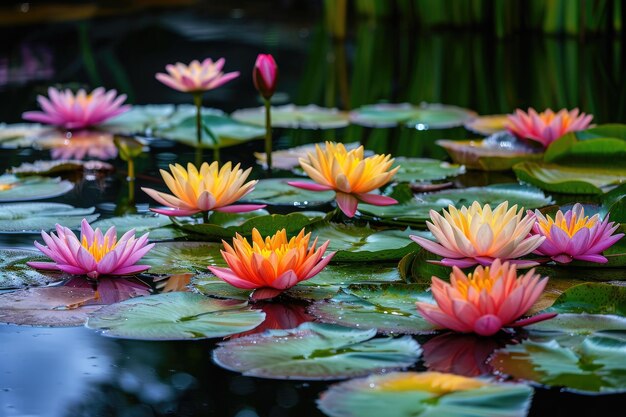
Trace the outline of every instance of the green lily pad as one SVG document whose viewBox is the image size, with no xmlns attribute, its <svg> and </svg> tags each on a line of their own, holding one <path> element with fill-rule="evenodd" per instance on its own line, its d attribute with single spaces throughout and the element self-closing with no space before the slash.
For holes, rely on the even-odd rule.
<svg viewBox="0 0 626 417">
<path fill-rule="evenodd" d="M 174 239 L 186 236 L 183 232 L 175 228 L 170 218 L 162 215 L 144 214 L 129 214 L 127 215 L 99 220 L 90 225 L 95 229 L 97 227 L 103 230 L 108 230 L 110 227 L 115 226 L 118 234 L 118 236 L 123 234 L 132 229 L 135 229 L 135 233 L 138 237 L 149 232 L 149 240 L 153 242 Z"/>
<path fill-rule="evenodd" d="M 387 370 L 407 367 L 413 365 L 421 353 L 418 343 L 408 336 L 397 338 L 371 339 L 376 335 L 376 330 L 358 330 L 309 322 L 289 330 L 270 330 L 264 333 L 231 340 L 221 344 L 213 353 L 213 359 L 219 366 L 250 376 L 279 379 L 323 380 L 345 378 Z"/>
<path fill-rule="evenodd" d="M 576 164 L 587 165 L 594 164 L 600 166 L 612 165 L 619 166 L 619 161 L 623 160 L 626 155 L 626 125 L 613 124 L 611 125 L 602 125 L 582 131 L 568 133 L 550 144 L 545 154 L 545 161 L 557 163 L 562 162 L 568 165 Z"/>
<path fill-rule="evenodd" d="M 626 180 L 626 170 L 622 167 L 600 166 L 569 166 L 553 164 L 543 164 L 532 162 L 524 162 L 514 166 L 513 169 L 519 180 L 534 185 L 547 191 L 570 194 L 601 194 L 612 187 L 620 184 Z"/>
<path fill-rule="evenodd" d="M 314 105 L 298 106 L 292 104 L 287 105 L 271 107 L 271 123 L 273 128 L 318 129 L 333 129 L 342 128 L 348 126 L 349 122 L 347 114 L 335 108 L 325 108 Z M 235 120 L 257 126 L 265 127 L 265 108 L 263 106 L 256 108 L 239 109 L 232 113 L 231 117 Z"/>
<path fill-rule="evenodd" d="M 99 215 L 94 213 L 95 207 L 85 208 L 76 208 L 70 205 L 57 203 L 11 203 L 7 204 L 0 204 L 0 233 L 23 233 L 27 234 L 40 233 L 42 230 L 47 231 L 54 230 L 57 223 L 65 227 L 75 230 L 80 228 L 81 221 L 85 219 L 89 222 L 96 220 Z"/>
<path fill-rule="evenodd" d="M 577 313 L 600 314 L 613 314 L 626 316 L 626 287 L 620 286 L 596 283 L 585 283 L 571 287 L 567 290 L 557 299 L 549 310 L 560 313 Z"/>
<path fill-rule="evenodd" d="M 460 126 L 469 120 L 475 117 L 477 114 L 470 110 L 454 106 L 423 103 L 419 106 L 415 106 L 407 103 L 395 104 L 384 104 L 365 105 L 355 110 L 350 113 L 350 121 L 355 124 L 363 126 L 382 128 L 394 127 L 400 124 L 404 124 L 409 127 L 420 130 L 435 129 L 445 129 Z"/>
<path fill-rule="evenodd" d="M 291 186 L 287 183 L 288 181 L 311 182 L 293 178 L 280 178 L 276 179 L 270 179 L 260 180 L 256 185 L 253 191 L 243 197 L 241 201 L 272 205 L 282 205 L 296 207 L 308 207 L 324 205 L 329 203 L 335 199 L 335 193 L 332 191 L 324 191 L 318 192 L 306 190 Z"/>
<path fill-rule="evenodd" d="M 602 204 L 599 211 L 601 217 L 604 218 L 608 214 L 611 220 L 622 223 L 626 223 L 626 184 L 623 184 L 602 195 L 601 200 Z"/>
<path fill-rule="evenodd" d="M 230 214 L 224 216 L 220 213 L 219 217 L 212 215 L 209 219 L 210 223 L 188 223 L 180 220 L 176 220 L 176 224 L 185 231 L 203 236 L 208 240 L 214 240 L 229 239 L 233 237 L 238 233 L 243 236 L 251 236 L 253 228 L 257 228 L 261 235 L 266 236 L 275 234 L 277 230 L 286 229 L 287 235 L 296 235 L 303 229 L 319 219 L 319 217 L 310 217 L 305 214 L 297 213 L 293 213 L 286 215 L 281 215 L 277 214 L 269 215 L 239 217 Z M 236 222 L 228 219 L 237 218 L 246 221 Z M 223 226 L 226 224 L 233 224 L 228 226 Z M 219 224 L 213 224 L 214 221 Z"/>
<path fill-rule="evenodd" d="M 491 363 L 498 372 L 512 376 L 516 378 L 535 382 L 544 385 L 560 387 L 567 391 L 591 394 L 605 394 L 626 392 L 626 363 L 623 359 L 626 354 L 626 341 L 614 338 L 594 336 L 585 338 L 575 337 L 566 344 L 560 341 L 552 340 L 545 342 L 539 342 L 528 340 L 516 345 L 510 345 L 503 349 L 497 351 L 492 358 Z"/>
<path fill-rule="evenodd" d="M 537 160 L 540 161 L 544 158 L 542 153 L 531 152 L 523 150 L 512 150 L 505 147 L 497 147 L 485 145 L 490 142 L 483 140 L 467 140 L 463 141 L 449 140 L 437 140 L 436 144 L 444 148 L 448 153 L 453 161 L 458 164 L 462 164 L 468 168 L 477 170 L 488 171 L 505 171 L 509 170 L 515 165 L 520 162 Z"/>
<path fill-rule="evenodd" d="M 186 292 L 171 292 L 162 294 L 134 298 L 105 307 L 89 317 L 86 327 L 100 331 L 105 336 L 129 339 L 148 340 L 177 340 L 200 339 L 222 337 L 253 329 L 263 322 L 265 314 L 258 310 L 251 310 L 246 303 L 234 300 L 220 300 Z"/>
<path fill-rule="evenodd" d="M 465 167 L 461 165 L 457 165 L 433 159 L 421 158 L 411 158 L 399 157 L 395 159 L 394 166 L 400 166 L 399 170 L 394 177 L 394 181 L 402 182 L 429 181 L 441 180 L 459 175 L 465 173 Z"/>
<path fill-rule="evenodd" d="M 433 302 L 428 285 L 414 284 L 384 283 L 386 284 L 356 284 L 344 289 L 331 299 L 316 302 L 307 310 L 322 322 L 357 328 L 376 328 L 380 332 L 386 334 L 429 334 L 435 332 L 435 327 L 422 318 L 415 306 L 416 301 Z"/>
<path fill-rule="evenodd" d="M 7 174 L 0 176 L 0 202 L 5 202 L 22 201 L 46 199 L 60 196 L 67 193 L 75 187 L 71 182 L 57 178 L 35 177 L 37 176 L 19 178 L 13 175 Z"/>
<path fill-rule="evenodd" d="M 113 133 L 128 134 L 126 135 L 135 134 L 150 135 L 152 130 L 167 124 L 176 114 L 179 110 L 175 105 L 169 104 L 161 105 L 133 105 L 130 110 L 114 118 L 107 121 L 99 126 L 102 129 Z M 187 117 L 193 115 L 193 113 L 185 115 Z"/>
<path fill-rule="evenodd" d="M 18 176 L 27 176 L 38 175 L 47 176 L 70 172 L 81 171 L 112 171 L 115 169 L 112 165 L 105 162 L 92 160 L 88 161 L 74 160 L 60 160 L 56 161 L 36 161 L 32 163 L 25 162 L 18 166 L 10 169 L 6 172 Z"/>
<path fill-rule="evenodd" d="M 221 255 L 220 251 L 223 247 L 222 243 L 197 242 L 159 242 L 141 259 L 141 264 L 150 265 L 151 267 L 146 273 L 157 275 L 165 275 L 187 273 L 192 272 L 194 273 L 207 272 L 207 266 L 227 266 Z"/>
<path fill-rule="evenodd" d="M 35 123 L 24 123 L 12 124 L 0 123 L 0 148 L 13 148 L 30 147 L 34 141 L 38 138 L 54 131 L 54 129 L 49 126 Z"/>
<path fill-rule="evenodd" d="M 330 240 L 328 251 L 337 251 L 332 262 L 391 261 L 400 259 L 407 254 L 417 249 L 418 245 L 407 237 L 415 232 L 410 229 L 402 230 L 389 230 L 377 231 L 369 227 L 322 222 L 312 224 L 312 237 L 317 237 L 319 242 Z"/>
<path fill-rule="evenodd" d="M 430 218 L 430 210 L 438 211 L 451 205 L 458 207 L 469 206 L 476 200 L 481 204 L 488 204 L 495 206 L 507 200 L 510 205 L 516 204 L 527 209 L 533 209 L 551 204 L 552 199 L 548 197 L 540 190 L 535 187 L 513 183 L 511 184 L 498 184 L 481 187 L 471 187 L 463 189 L 453 189 L 424 194 L 419 194 L 407 202 L 400 204 L 388 206 L 377 206 L 365 204 L 359 204 L 359 209 L 362 213 L 386 220 L 390 220 L 402 224 L 420 224 Z"/>
<path fill-rule="evenodd" d="M 251 125 L 238 122 L 225 115 L 213 114 L 203 114 L 202 119 L 203 126 L 201 147 L 206 148 L 215 148 L 216 146 L 220 148 L 236 145 L 261 137 L 265 134 L 265 129 Z M 192 147 L 197 147 L 196 128 L 196 120 L 195 116 L 189 116 L 179 122 L 163 128 L 154 129 L 153 136 L 164 139 L 176 141 Z M 217 138 L 217 144 L 214 143 L 213 137 Z"/>
<path fill-rule="evenodd" d="M 425 383 L 421 383 L 421 378 L 436 375 L 440 378 L 448 374 L 407 372 L 405 373 L 391 373 L 387 375 L 373 375 L 366 378 L 352 380 L 332 386 L 326 391 L 322 393 L 318 403 L 319 408 L 327 415 L 333 417 L 416 417 L 420 416 L 471 417 L 487 416 L 510 417 L 525 417 L 529 411 L 533 389 L 523 384 L 509 384 L 495 383 L 482 379 L 467 379 L 477 385 L 458 390 L 435 389 L 429 390 Z"/>
<path fill-rule="evenodd" d="M 63 274 L 47 273 L 42 273 L 26 265 L 26 262 L 34 261 L 43 262 L 50 260 L 37 251 L 33 251 L 12 249 L 0 249 L 0 290 L 36 286 L 44 286 L 54 282 L 58 282 L 65 278 Z"/>
<path fill-rule="evenodd" d="M 534 334 L 542 334 L 546 333 L 550 334 L 561 333 L 573 335 L 592 335 L 600 332 L 613 331 L 626 332 L 626 317 L 614 315 L 594 314 L 581 313 L 577 314 L 567 313 L 560 313 L 554 318 L 527 326 L 526 329 Z"/>
</svg>

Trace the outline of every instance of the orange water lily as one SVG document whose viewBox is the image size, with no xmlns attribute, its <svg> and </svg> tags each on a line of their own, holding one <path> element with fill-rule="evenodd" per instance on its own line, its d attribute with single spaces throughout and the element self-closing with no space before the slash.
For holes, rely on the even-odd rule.
<svg viewBox="0 0 626 417">
<path fill-rule="evenodd" d="M 414 241 L 427 250 L 443 257 L 439 263 L 448 266 L 468 267 L 478 264 L 489 265 L 497 258 L 504 260 L 509 260 L 519 266 L 533 266 L 537 264 L 533 261 L 516 259 L 532 252 L 540 246 L 546 238 L 538 235 L 528 236 L 534 224 L 534 216 L 524 215 L 524 209 L 517 209 L 517 204 L 509 208 L 507 202 L 502 203 L 492 210 L 488 204 L 481 206 L 476 200 L 469 208 L 464 206 L 459 210 L 450 204 L 447 211 L 443 209 L 443 216 L 433 210 L 430 211 L 431 222 L 425 222 L 437 241 L 437 242 L 418 236 L 410 236 Z"/>
<path fill-rule="evenodd" d="M 591 122 L 593 116 L 582 113 L 576 108 L 570 111 L 562 109 L 556 113 L 550 109 L 540 113 L 538 113 L 530 107 L 527 113 L 519 109 L 513 114 L 508 116 L 508 120 L 505 126 L 512 133 L 522 139 L 529 139 L 538 142 L 545 147 L 557 139 L 569 132 L 577 131 L 586 129 Z"/>
<path fill-rule="evenodd" d="M 518 327 L 554 317 L 555 313 L 540 314 L 523 320 L 516 321 L 531 308 L 546 286 L 548 279 L 536 274 L 534 268 L 518 278 L 515 265 L 496 259 L 490 267 L 478 266 L 473 273 L 466 275 L 457 267 L 453 267 L 449 284 L 433 275 L 431 289 L 437 305 L 421 302 L 416 303 L 419 313 L 428 321 L 441 327 L 464 333 L 474 333 L 484 336 L 491 336 L 504 327 Z"/>
<path fill-rule="evenodd" d="M 232 246 L 223 240 L 225 249 L 220 252 L 230 268 L 214 267 L 207 267 L 212 273 L 235 287 L 243 289 L 256 289 L 253 295 L 254 299 L 272 298 L 301 281 L 311 278 L 320 272 L 334 256 L 334 252 L 322 258 L 330 242 L 328 240 L 316 249 L 317 237 L 309 247 L 311 233 L 306 234 L 303 228 L 297 236 L 288 239 L 285 229 L 280 230 L 274 235 L 263 238 L 255 227 L 252 231 L 252 242 L 238 234 L 234 237 Z"/>
<path fill-rule="evenodd" d="M 178 164 L 170 165 L 171 174 L 164 170 L 159 170 L 167 186 L 174 195 L 159 192 L 153 189 L 142 187 L 142 190 L 158 202 L 169 208 L 163 209 L 150 209 L 160 214 L 171 216 L 185 216 L 207 211 L 236 212 L 244 212 L 256 210 L 265 207 L 265 205 L 248 204 L 244 205 L 232 205 L 237 201 L 253 190 L 258 181 L 254 180 L 246 183 L 246 180 L 251 171 L 251 167 L 244 171 L 240 168 L 240 164 L 233 166 L 229 161 L 220 168 L 217 161 L 209 165 L 206 161 L 201 166 L 199 171 L 192 163 L 188 163 L 187 169 Z"/>
<path fill-rule="evenodd" d="M 287 182 L 293 186 L 313 191 L 325 191 L 332 190 L 336 192 L 336 199 L 338 207 L 349 217 L 354 217 L 359 201 L 379 206 L 397 204 L 396 199 L 372 193 L 371 192 L 388 183 L 399 169 L 399 167 L 391 168 L 394 161 L 390 155 L 375 155 L 365 158 L 363 146 L 348 151 L 342 143 L 326 142 L 324 150 L 316 144 L 315 153 L 311 152 L 307 153 L 307 157 L 298 159 L 303 169 L 315 183 L 293 181 Z"/>
</svg>

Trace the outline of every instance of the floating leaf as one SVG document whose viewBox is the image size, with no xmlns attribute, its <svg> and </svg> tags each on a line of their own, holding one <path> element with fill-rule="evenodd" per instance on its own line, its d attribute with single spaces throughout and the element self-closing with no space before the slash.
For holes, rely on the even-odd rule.
<svg viewBox="0 0 626 417">
<path fill-rule="evenodd" d="M 555 318 L 530 325 L 525 328 L 534 334 L 538 334 L 549 333 L 547 334 L 561 333 L 573 335 L 591 335 L 599 332 L 612 331 L 617 331 L 626 332 L 626 318 L 621 316 L 597 314 L 588 314 L 584 313 L 578 314 L 560 313 Z"/>
<path fill-rule="evenodd" d="M 545 158 L 545 162 L 562 162 L 568 165 L 577 164 L 587 165 L 594 164 L 601 166 L 610 165 L 614 165 L 619 166 L 619 161 L 626 157 L 626 125 L 612 124 L 614 125 L 603 125 L 588 129 L 584 131 L 571 132 L 552 142 L 546 151 Z"/>
<path fill-rule="evenodd" d="M 430 210 L 438 211 L 451 205 L 458 207 L 469 206 L 476 200 L 481 204 L 488 204 L 495 206 L 505 201 L 509 201 L 510 205 L 516 204 L 527 209 L 537 208 L 551 204 L 552 200 L 536 187 L 512 183 L 514 184 L 498 184 L 481 187 L 471 187 L 463 189 L 453 189 L 424 194 L 419 194 L 409 201 L 402 204 L 387 206 L 377 206 L 365 204 L 359 204 L 359 209 L 362 213 L 403 224 L 412 224 L 421 223 L 430 218 Z"/>
<path fill-rule="evenodd" d="M 297 207 L 307 207 L 324 205 L 329 203 L 335 199 L 335 193 L 332 191 L 324 191 L 320 192 L 310 191 L 291 186 L 286 182 L 294 180 L 302 182 L 300 179 L 288 178 L 280 178 L 278 179 L 270 179 L 260 180 L 256 185 L 253 191 L 243 197 L 241 201 L 272 205 L 283 205 Z"/>
<path fill-rule="evenodd" d="M 8 174 L 0 176 L 0 202 L 24 201 L 46 199 L 56 197 L 65 194 L 75 188 L 71 182 L 57 178 L 34 177 L 27 177 L 19 178 L 13 175 Z"/>
<path fill-rule="evenodd" d="M 626 392 L 626 363 L 624 359 L 626 352 L 626 341 L 607 337 L 587 337 L 582 340 L 580 336 L 571 338 L 569 342 L 565 344 L 561 341 L 553 340 L 546 342 L 539 342 L 527 340 L 519 344 L 509 345 L 504 349 L 498 350 L 492 358 L 491 363 L 497 371 L 518 378 L 550 386 L 563 387 L 567 391 L 604 394 Z"/>
<path fill-rule="evenodd" d="M 601 194 L 606 191 L 611 187 L 626 181 L 626 170 L 622 167 L 598 166 L 591 166 L 587 167 L 579 166 L 569 166 L 553 164 L 541 164 L 533 162 L 524 162 L 514 166 L 513 170 L 520 181 L 529 183 L 546 190 L 559 193 L 578 194 Z"/>
<path fill-rule="evenodd" d="M 408 336 L 397 338 L 371 339 L 376 335 L 376 330 L 358 330 L 337 326 L 318 324 L 308 322 L 289 330 L 271 330 L 265 333 L 236 339 L 223 343 L 213 352 L 213 359 L 219 366 L 250 376 L 278 379 L 326 380 L 344 378 L 398 368 L 410 367 L 419 357 L 421 350 L 418 344 Z"/>
<path fill-rule="evenodd" d="M 151 131 L 156 128 L 168 123 L 175 115 L 180 110 L 175 106 L 168 103 L 163 105 L 133 105 L 130 110 L 100 125 L 100 128 L 114 133 L 129 134 L 139 134 L 150 135 Z"/>
<path fill-rule="evenodd" d="M 119 236 L 134 228 L 137 237 L 149 232 L 149 240 L 153 242 L 158 241 L 175 239 L 186 235 L 183 232 L 175 228 L 170 218 L 162 215 L 144 214 L 129 214 L 127 215 L 99 220 L 90 225 L 94 228 L 99 228 L 102 230 L 108 230 L 110 227 L 115 226 Z"/>
<path fill-rule="evenodd" d="M 334 129 L 346 127 L 349 123 L 348 116 L 345 112 L 340 111 L 335 108 L 324 108 L 316 105 L 298 106 L 291 104 L 273 107 L 271 109 L 271 121 L 272 127 L 277 128 L 324 129 Z M 239 109 L 232 113 L 231 117 L 235 120 L 257 126 L 265 127 L 265 108 L 263 106 L 256 108 Z"/>
<path fill-rule="evenodd" d="M 508 119 L 506 114 L 493 115 L 479 116 L 466 122 L 464 126 L 467 130 L 486 136 L 488 136 L 501 131 L 506 130 L 506 124 Z"/>
<path fill-rule="evenodd" d="M 578 313 L 601 314 L 614 314 L 626 316 L 626 287 L 605 284 L 593 283 L 584 283 L 570 288 L 560 295 L 549 310 L 560 313 Z"/>
<path fill-rule="evenodd" d="M 463 124 L 477 115 L 474 112 L 460 107 L 438 104 L 433 104 L 423 103 L 419 106 L 415 106 L 407 103 L 395 104 L 384 104 L 365 105 L 350 113 L 350 121 L 355 124 L 363 126 L 383 128 L 388 127 L 394 127 L 401 123 L 409 127 L 420 130 L 435 129 L 445 129 L 463 125 Z"/>
<path fill-rule="evenodd" d="M 55 130 L 49 126 L 33 123 L 26 123 L 12 124 L 0 123 L 0 147 L 5 148 L 11 148 L 30 147 L 33 141 L 40 137 L 48 134 Z"/>
<path fill-rule="evenodd" d="M 273 214 L 273 215 L 240 216 L 248 213 L 229 214 L 221 213 L 216 217 L 214 212 L 209 219 L 209 223 L 190 223 L 178 220 L 175 223 L 185 231 L 204 236 L 208 240 L 214 240 L 229 239 L 233 237 L 238 233 L 243 236 L 251 236 L 253 228 L 257 229 L 261 235 L 265 236 L 275 234 L 277 230 L 286 229 L 287 235 L 296 235 L 303 228 L 320 219 L 319 217 L 310 217 L 304 214 L 298 213 L 293 213 L 286 215 Z M 234 218 L 246 221 L 232 221 Z M 213 224 L 214 221 L 219 224 Z M 233 225 L 225 226 L 229 224 Z"/>
<path fill-rule="evenodd" d="M 25 162 L 18 166 L 10 169 L 7 172 L 17 176 L 44 175 L 55 175 L 62 173 L 87 170 L 85 171 L 113 171 L 114 167 L 110 164 L 101 161 L 61 160 L 56 161 L 36 161 L 32 163 Z"/>
<path fill-rule="evenodd" d="M 65 275 L 52 273 L 42 273 L 26 265 L 26 262 L 35 261 L 50 261 L 38 251 L 34 251 L 11 249 L 0 249 L 0 290 L 6 289 L 27 287 L 30 286 L 43 286 L 63 279 Z"/>
<path fill-rule="evenodd" d="M 411 229 L 401 230 L 389 230 L 377 231 L 369 227 L 323 222 L 312 224 L 312 235 L 321 242 L 330 241 L 327 251 L 337 251 L 332 261 L 337 262 L 345 261 L 349 262 L 395 260 L 399 260 L 405 255 L 419 248 L 408 236 L 414 233 Z"/>
<path fill-rule="evenodd" d="M 407 372 L 370 376 L 366 378 L 352 380 L 332 386 L 322 394 L 318 402 L 319 407 L 326 415 L 334 417 L 416 417 L 420 416 L 463 417 L 495 416 L 502 417 L 525 417 L 528 412 L 533 392 L 532 388 L 522 384 L 498 384 L 482 379 L 474 379 L 432 372 L 424 373 Z M 437 386 L 432 387 L 428 380 L 440 380 Z M 454 388 L 457 381 L 458 389 Z"/>
<path fill-rule="evenodd" d="M 172 292 L 161 294 L 135 298 L 103 308 L 88 318 L 87 327 L 98 330 L 106 336 L 129 339 L 150 340 L 180 340 L 222 337 L 252 329 L 262 323 L 265 317 L 263 312 L 250 309 L 245 302 L 233 300 L 219 300 L 188 292 Z"/>
<path fill-rule="evenodd" d="M 143 264 L 152 266 L 146 273 L 158 275 L 163 274 L 177 274 L 193 272 L 207 272 L 207 266 L 227 266 L 221 255 L 220 251 L 223 247 L 222 243 L 194 242 L 162 242 L 156 244 L 141 260 L 142 265 Z"/>
<path fill-rule="evenodd" d="M 21 325 L 59 327 L 80 326 L 84 324 L 87 319 L 87 315 L 102 307 L 98 305 L 87 305 L 95 300 L 96 294 L 94 290 L 89 288 L 76 288 L 64 286 L 60 287 L 33 288 L 0 294 L 0 322 Z"/>
<path fill-rule="evenodd" d="M 380 332 L 387 334 L 426 334 L 433 333 L 435 328 L 418 313 L 415 305 L 416 301 L 433 302 L 428 285 L 414 284 L 391 284 L 382 284 L 351 285 L 329 300 L 319 301 L 315 303 L 309 308 L 309 312 L 324 322 L 365 329 L 370 328 L 376 328 Z"/>
<path fill-rule="evenodd" d="M 468 140 L 464 141 L 446 140 L 437 140 L 436 143 L 447 151 L 453 161 L 458 164 L 462 164 L 468 168 L 473 169 L 487 171 L 504 171 L 509 170 L 518 163 L 526 161 L 542 160 L 544 154 L 522 150 L 514 150 L 504 147 L 487 145 L 487 140 Z"/>
<path fill-rule="evenodd" d="M 65 227 L 75 230 L 80 228 L 81 221 L 85 219 L 89 222 L 96 220 L 99 215 L 94 213 L 95 207 L 85 208 L 76 208 L 70 205 L 57 203 L 12 203 L 10 204 L 0 204 L 0 233 L 14 233 L 39 234 L 42 230 L 47 231 L 53 230 L 57 223 Z"/>
<path fill-rule="evenodd" d="M 409 158 L 399 157 L 395 159 L 394 166 L 400 166 L 399 170 L 394 177 L 394 181 L 402 182 L 425 181 L 429 181 L 442 180 L 446 178 L 456 176 L 465 173 L 465 167 L 433 159 L 421 158 Z"/>
</svg>

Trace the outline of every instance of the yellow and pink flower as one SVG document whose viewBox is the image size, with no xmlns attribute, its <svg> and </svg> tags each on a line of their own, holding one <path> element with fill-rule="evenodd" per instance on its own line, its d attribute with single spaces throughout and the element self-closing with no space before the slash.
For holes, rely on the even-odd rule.
<svg viewBox="0 0 626 417">
<path fill-rule="evenodd" d="M 74 275 L 85 275 L 90 278 L 97 279 L 101 276 L 116 276 L 131 275 L 148 270 L 150 265 L 135 265 L 155 244 L 148 244 L 148 233 L 136 239 L 134 229 L 127 232 L 118 240 L 115 227 L 110 227 L 104 235 L 99 228 L 93 229 L 84 218 L 81 224 L 81 235 L 80 239 L 68 228 L 56 224 L 56 234 L 42 232 L 42 237 L 47 246 L 42 245 L 38 242 L 34 242 L 35 246 L 55 262 L 26 262 L 29 266 L 37 269 L 59 271 Z"/>
<path fill-rule="evenodd" d="M 607 258 L 601 254 L 623 237 L 623 233 L 613 234 L 620 227 L 609 221 L 608 215 L 601 221 L 598 213 L 591 217 L 585 216 L 584 207 L 578 203 L 571 209 L 564 213 L 560 209 L 554 218 L 547 216 L 536 210 L 534 214 L 536 221 L 532 229 L 534 235 L 545 237 L 543 242 L 534 253 L 540 255 L 548 256 L 557 263 L 565 264 L 574 260 L 578 260 L 599 263 L 607 263 Z M 530 211 L 528 215 L 534 215 Z"/>
<path fill-rule="evenodd" d="M 335 191 L 337 206 L 349 217 L 354 217 L 359 201 L 370 204 L 382 206 L 397 204 L 395 199 L 377 194 L 371 192 L 391 181 L 399 167 L 391 169 L 394 161 L 390 155 L 375 155 L 365 158 L 363 146 L 348 151 L 342 143 L 326 142 L 324 150 L 316 144 L 315 153 L 308 152 L 307 157 L 299 159 L 300 165 L 307 174 L 315 183 L 292 181 L 287 183 L 293 186 L 313 191 Z"/>
<path fill-rule="evenodd" d="M 209 57 L 201 62 L 194 60 L 188 65 L 179 62 L 174 65 L 166 65 L 167 74 L 163 73 L 156 73 L 156 79 L 171 88 L 182 92 L 199 93 L 217 88 L 231 80 L 239 76 L 239 72 L 232 72 L 224 74 L 222 70 L 225 63 L 225 59 L 221 58 L 214 62 Z"/>
<path fill-rule="evenodd" d="M 97 88 L 88 94 L 83 88 L 74 93 L 68 89 L 63 91 L 50 87 L 48 91 L 48 98 L 40 95 L 36 98 L 43 111 L 31 111 L 23 113 L 22 117 L 26 120 L 53 125 L 68 129 L 82 129 L 99 124 L 131 109 L 131 105 L 123 105 L 127 96 L 123 94 L 118 96 L 116 90 L 105 91 L 102 87 Z"/>
<path fill-rule="evenodd" d="M 519 320 L 518 319 L 528 311 L 539 297 L 547 284 L 548 279 L 540 277 L 533 269 L 518 278 L 515 265 L 496 259 L 490 267 L 477 266 L 473 273 L 466 275 L 457 267 L 453 267 L 449 284 L 433 275 L 431 290 L 437 305 L 417 301 L 417 309 L 426 320 L 440 327 L 463 333 L 474 333 L 484 336 L 491 336 L 503 328 L 518 327 L 555 317 L 556 313 L 546 313 Z"/>
<path fill-rule="evenodd" d="M 582 113 L 576 108 L 570 111 L 563 109 L 556 113 L 549 109 L 538 114 L 535 109 L 529 108 L 527 113 L 518 108 L 515 113 L 507 116 L 508 120 L 505 126 L 513 134 L 522 139 L 529 139 L 540 143 L 543 147 L 547 147 L 554 141 L 567 133 L 586 129 L 591 122 L 593 116 Z"/>
<path fill-rule="evenodd" d="M 517 204 L 509 209 L 507 201 L 500 204 L 493 210 L 488 204 L 481 206 L 476 200 L 469 208 L 464 206 L 459 210 L 450 205 L 447 211 L 443 209 L 443 216 L 433 210 L 430 211 L 431 222 L 425 222 L 437 241 L 433 241 L 419 236 L 409 236 L 417 243 L 425 249 L 440 256 L 444 257 L 439 263 L 446 266 L 456 266 L 462 268 L 470 267 L 477 264 L 490 265 L 495 259 L 508 260 L 520 266 L 535 266 L 538 262 L 516 259 L 535 251 L 546 238 L 538 235 L 528 236 L 534 224 L 534 217 L 529 215 L 523 216 L 524 209 L 517 210 Z"/>
<path fill-rule="evenodd" d="M 230 268 L 216 267 L 207 267 L 211 272 L 221 279 L 238 288 L 245 289 L 256 289 L 252 298 L 259 299 L 272 298 L 289 288 L 304 280 L 310 279 L 321 271 L 334 256 L 334 252 L 323 257 L 330 242 L 327 241 L 317 248 L 317 238 L 309 245 L 311 234 L 302 229 L 298 235 L 289 239 L 285 229 L 280 230 L 274 235 L 263 238 L 256 228 L 253 228 L 251 242 L 237 233 L 232 246 L 223 240 L 225 249 L 220 252 Z"/>
</svg>

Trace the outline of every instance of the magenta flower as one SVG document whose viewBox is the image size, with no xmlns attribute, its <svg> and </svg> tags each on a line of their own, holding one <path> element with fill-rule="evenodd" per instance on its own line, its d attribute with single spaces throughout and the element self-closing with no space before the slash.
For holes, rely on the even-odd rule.
<svg viewBox="0 0 626 417">
<path fill-rule="evenodd" d="M 277 65 L 272 55 L 270 54 L 259 54 L 255 63 L 253 71 L 253 80 L 255 88 L 260 92 L 264 99 L 268 100 L 272 97 L 275 91 L 278 71 Z"/>
<path fill-rule="evenodd" d="M 565 213 L 559 210 L 553 220 L 550 216 L 545 216 L 536 210 L 534 214 L 536 220 L 531 233 L 545 238 L 542 244 L 535 250 L 535 254 L 548 256 L 557 263 L 565 264 L 574 260 L 579 260 L 598 263 L 605 263 L 609 261 L 601 253 L 623 237 L 624 233 L 612 234 L 620 227 L 609 221 L 608 214 L 602 222 L 597 214 L 591 217 L 585 216 L 583 205 L 576 203 L 573 208 Z M 529 215 L 533 214 L 529 210 Z"/>
<path fill-rule="evenodd" d="M 56 226 L 57 234 L 41 231 L 46 247 L 35 241 L 34 245 L 42 252 L 55 262 L 26 262 L 32 268 L 45 270 L 62 271 L 74 275 L 85 275 L 93 279 L 106 275 L 120 276 L 135 274 L 150 269 L 149 265 L 135 265 L 155 244 L 147 244 L 148 237 L 147 233 L 139 238 L 135 237 L 134 229 L 127 232 L 118 241 L 115 227 L 111 227 L 104 235 L 98 227 L 95 232 L 84 218 L 81 224 L 81 234 L 80 241 L 71 230 L 58 224 Z"/>
<path fill-rule="evenodd" d="M 179 62 L 174 65 L 166 65 L 167 74 L 163 73 L 156 73 L 156 79 L 171 88 L 182 92 L 199 93 L 217 88 L 231 80 L 239 76 L 239 72 L 231 72 L 225 74 L 221 71 L 225 63 L 225 59 L 221 58 L 214 62 L 209 57 L 201 63 L 197 60 L 192 61 L 188 66 Z"/>
<path fill-rule="evenodd" d="M 116 90 L 105 91 L 102 87 L 97 88 L 89 94 L 82 88 L 75 94 L 68 89 L 61 91 L 51 86 L 48 90 L 48 98 L 39 95 L 37 99 L 43 111 L 30 111 L 23 113 L 22 117 L 26 120 L 53 125 L 68 129 L 82 129 L 99 124 L 111 118 L 130 110 L 131 105 L 122 105 L 127 98 L 124 94 L 117 96 Z"/>
</svg>

